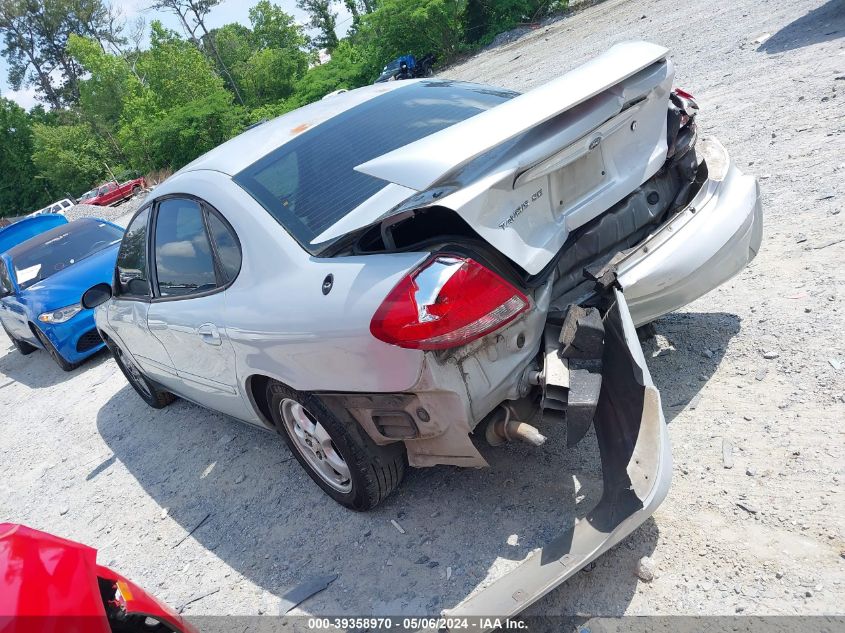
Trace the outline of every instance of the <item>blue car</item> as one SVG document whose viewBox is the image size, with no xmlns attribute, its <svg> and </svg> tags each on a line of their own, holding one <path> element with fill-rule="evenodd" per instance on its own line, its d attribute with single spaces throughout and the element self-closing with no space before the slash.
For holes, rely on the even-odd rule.
<svg viewBox="0 0 845 633">
<path fill-rule="evenodd" d="M 28 354 L 38 348 L 45 349 L 63 370 L 70 371 L 105 346 L 96 329 L 92 310 L 83 308 L 80 303 L 81 296 L 91 286 L 101 283 L 112 284 L 117 252 L 124 231 L 121 227 L 102 220 L 85 218 L 53 228 L 13 247 L 0 256 L 0 322 L 15 346 L 22 354 Z"/>
</svg>

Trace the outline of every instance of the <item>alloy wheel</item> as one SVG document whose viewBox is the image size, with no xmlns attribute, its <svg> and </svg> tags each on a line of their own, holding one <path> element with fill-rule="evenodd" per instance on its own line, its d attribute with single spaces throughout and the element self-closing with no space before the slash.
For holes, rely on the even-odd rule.
<svg viewBox="0 0 845 633">
<path fill-rule="evenodd" d="M 342 493 L 349 493 L 352 489 L 352 482 L 350 470 L 345 460 L 338 451 L 328 432 L 301 404 L 290 398 L 284 398 L 280 404 L 280 412 L 289 436 L 297 450 L 309 465 L 328 485 Z"/>
</svg>

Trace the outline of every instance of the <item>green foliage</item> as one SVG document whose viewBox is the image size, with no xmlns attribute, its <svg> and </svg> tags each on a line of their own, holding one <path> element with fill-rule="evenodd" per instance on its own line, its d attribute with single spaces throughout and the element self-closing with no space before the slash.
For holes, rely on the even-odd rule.
<svg viewBox="0 0 845 633">
<path fill-rule="evenodd" d="M 33 210 L 50 202 L 49 195 L 36 179 L 37 170 L 32 160 L 33 144 L 33 137 L 31 121 L 23 109 L 8 99 L 0 98 L 0 175 L 0 216 L 19 215 Z"/>
<path fill-rule="evenodd" d="M 323 48 L 333 51 L 337 46 L 339 42 L 336 32 L 337 28 L 337 14 L 334 8 L 334 0 L 297 0 L 297 7 L 306 12 L 310 18 L 310 26 L 318 32 L 312 43 L 317 50 Z"/>
<path fill-rule="evenodd" d="M 82 73 L 77 61 L 67 53 L 67 44 L 72 34 L 82 34 L 95 40 L 102 46 L 118 47 L 125 42 L 121 34 L 122 28 L 115 19 L 115 13 L 103 0 L 1 0 L 0 5 L 0 31 L 5 45 L 2 52 L 8 64 L 8 80 L 12 88 L 33 87 L 38 95 L 55 108 L 76 104 L 79 98 L 78 83 Z"/>
<path fill-rule="evenodd" d="M 292 15 L 286 13 L 278 6 L 273 4 L 267 0 L 261 0 L 249 10 L 249 18 L 252 25 L 252 34 L 257 46 L 262 49 L 273 49 L 296 50 L 302 49 L 308 42 L 307 38 L 299 25 L 297 25 Z"/>
<path fill-rule="evenodd" d="M 439 59 L 449 59 L 458 53 L 462 46 L 462 17 L 463 3 L 455 0 L 382 0 L 375 11 L 363 17 L 358 37 L 369 42 L 373 53 L 381 65 L 400 55 L 409 54 L 420 56 L 430 53 L 435 53 Z"/>
<path fill-rule="evenodd" d="M 160 113 L 152 118 L 127 124 L 120 132 L 120 138 L 133 167 L 145 172 L 163 168 L 178 169 L 239 133 L 244 128 L 245 114 L 242 108 L 233 105 L 231 94 L 218 92 Z"/>
<path fill-rule="evenodd" d="M 287 49 L 263 49 L 253 54 L 245 65 L 239 69 L 240 83 L 247 105 L 258 106 L 283 100 L 291 96 L 296 85 L 297 80 L 304 75 L 308 68 L 307 57 L 299 51 Z"/>
<path fill-rule="evenodd" d="M 141 54 L 137 62 L 137 74 L 144 78 L 144 89 L 143 94 L 134 105 L 139 107 L 152 108 L 153 112 L 147 111 L 146 114 L 152 114 L 216 94 L 225 91 L 223 80 L 215 71 L 209 59 L 189 42 L 180 38 L 175 32 L 165 29 L 158 20 L 151 24 L 151 38 L 150 49 Z M 136 116 L 139 110 L 134 110 L 131 116 Z"/>
<path fill-rule="evenodd" d="M 232 94 L 226 90 L 223 80 L 215 71 L 209 59 L 194 46 L 161 26 L 159 22 L 153 22 L 150 49 L 142 53 L 137 60 L 137 74 L 144 79 L 139 81 L 139 88 L 125 99 L 117 138 L 130 166 L 143 170 L 180 167 L 237 133 L 242 126 L 244 114 L 240 107 L 234 106 Z"/>
<path fill-rule="evenodd" d="M 78 195 L 88 189 L 97 181 L 105 177 L 107 173 L 105 162 L 106 156 L 102 144 L 88 124 L 70 121 L 60 125 L 33 124 L 34 142 L 32 161 L 46 182 L 49 190 L 54 198 L 64 197 L 68 193 Z"/>
<path fill-rule="evenodd" d="M 288 109 L 293 109 L 318 100 L 327 94 L 342 89 L 352 89 L 370 83 L 374 72 L 378 74 L 378 62 L 374 62 L 371 51 L 361 46 L 355 46 L 345 40 L 340 42 L 330 61 L 310 69 L 298 82 L 294 94 L 287 103 Z"/>
</svg>

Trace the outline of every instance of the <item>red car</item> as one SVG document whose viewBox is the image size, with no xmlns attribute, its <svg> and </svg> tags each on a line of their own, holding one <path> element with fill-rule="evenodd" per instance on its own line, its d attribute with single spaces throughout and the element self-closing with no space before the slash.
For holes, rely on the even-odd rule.
<svg viewBox="0 0 845 633">
<path fill-rule="evenodd" d="M 106 567 L 96 564 L 96 549 L 21 525 L 0 523 L 0 630 L 4 633 L 41 633 L 45 631 L 60 631 L 64 633 L 136 633 L 153 631 L 163 633 L 199 633 L 196 629 L 169 607 L 148 594 L 132 582 Z"/>
<path fill-rule="evenodd" d="M 145 179 L 141 177 L 119 184 L 115 181 L 107 182 L 88 192 L 79 198 L 79 203 L 102 206 L 110 206 L 142 192 L 146 187 Z"/>
</svg>

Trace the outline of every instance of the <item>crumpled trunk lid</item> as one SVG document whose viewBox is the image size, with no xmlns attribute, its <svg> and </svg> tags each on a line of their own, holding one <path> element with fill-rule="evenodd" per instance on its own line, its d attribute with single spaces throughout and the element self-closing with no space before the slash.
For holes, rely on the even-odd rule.
<svg viewBox="0 0 845 633">
<path fill-rule="evenodd" d="M 674 73 L 665 48 L 642 41 L 618 44 L 603 55 L 542 86 L 479 115 L 356 167 L 359 171 L 419 193 L 388 215 L 434 206 L 446 207 L 458 213 L 479 235 L 530 274 L 539 273 L 556 255 L 572 231 L 606 211 L 656 173 L 667 159 L 667 108 Z"/>
</svg>

